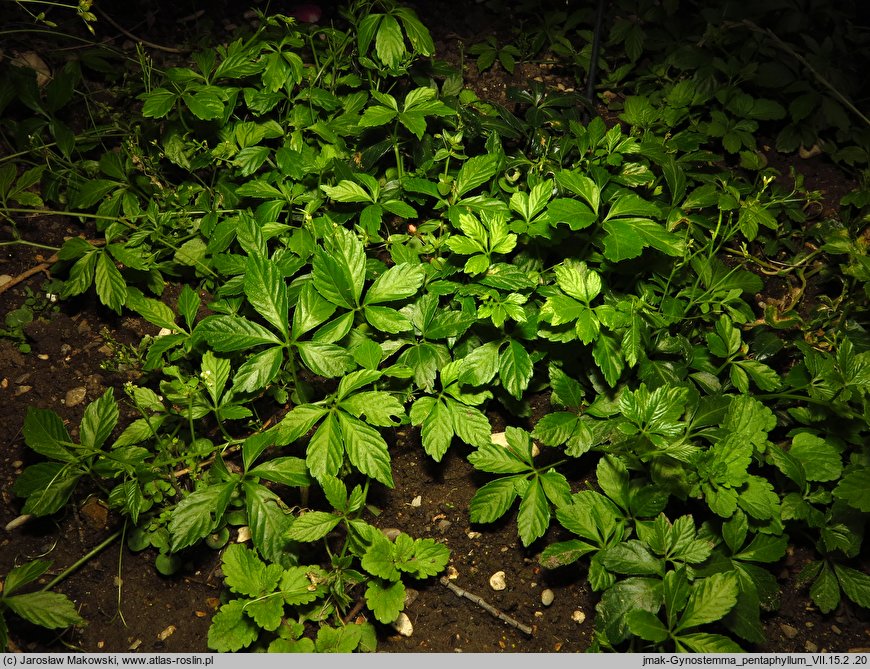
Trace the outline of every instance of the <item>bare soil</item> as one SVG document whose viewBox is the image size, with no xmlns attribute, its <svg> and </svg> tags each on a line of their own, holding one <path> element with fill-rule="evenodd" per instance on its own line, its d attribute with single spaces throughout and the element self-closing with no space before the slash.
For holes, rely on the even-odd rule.
<svg viewBox="0 0 870 669">
<path fill-rule="evenodd" d="M 417 429 L 402 427 L 393 436 L 394 490 L 379 489 L 372 500 L 382 510 L 374 524 L 442 541 L 451 549 L 451 565 L 458 574 L 455 584 L 482 597 L 533 630 L 530 636 L 496 618 L 466 599 L 459 598 L 433 578 L 419 584 L 419 595 L 407 611 L 415 628 L 411 638 L 400 637 L 387 627 L 380 627 L 382 652 L 582 652 L 590 646 L 596 596 L 586 583 L 584 569 L 576 565 L 553 572 L 540 569 L 536 556 L 547 543 L 563 538 L 557 526 L 530 548 L 521 547 L 512 515 L 495 525 L 473 526 L 468 523 L 468 501 L 485 478 L 473 471 L 461 449 L 452 449 L 441 464 L 433 463 L 422 450 Z M 154 567 L 155 552 L 131 553 L 119 538 L 79 568 L 55 589 L 70 596 L 89 625 L 57 634 L 12 620 L 12 648 L 24 651 L 207 651 L 206 634 L 220 594 L 219 552 L 206 549 L 188 552 L 182 573 L 164 578 Z M 0 528 L 19 516 L 22 504 L 10 491 L 15 478 L 37 457 L 25 447 L 21 432 L 24 413 L 30 406 L 56 410 L 74 433 L 85 406 L 111 387 L 121 399 L 121 384 L 131 379 L 130 372 L 118 367 L 119 354 L 156 328 L 136 317 L 118 317 L 87 297 L 50 307 L 25 330 L 32 352 L 23 355 L 11 340 L 0 340 Z M 845 602 L 831 615 L 821 615 L 795 580 L 798 572 L 814 556 L 810 547 L 797 543 L 773 570 L 781 585 L 782 607 L 765 618 L 767 643 L 750 649 L 757 652 L 810 652 L 868 650 L 870 635 L 867 612 Z M 0 573 L 37 556 L 54 561 L 43 583 L 70 566 L 124 526 L 122 518 L 107 510 L 105 497 L 81 486 L 68 507 L 56 517 L 33 521 L 11 531 L 0 529 Z M 505 28 L 505 17 L 491 16 L 482 5 L 472 5 L 464 15 L 450 2 L 418 8 L 437 39 L 441 52 L 454 55 L 489 31 Z M 785 175 L 791 165 L 806 176 L 808 188 L 823 192 L 826 210 L 833 212 L 844 189 L 844 177 L 821 158 L 806 159 L 770 154 Z M 19 222 L 24 238 L 57 247 L 68 236 L 95 234 L 72 220 L 54 217 Z M 497 97 L 509 86 L 550 72 L 522 67 L 512 76 L 496 68 L 479 77 L 471 64 L 466 71 L 480 94 Z M 15 277 L 43 263 L 50 252 L 21 245 L 0 246 L 0 273 Z M 22 305 L 29 292 L 41 294 L 49 273 L 39 272 L 0 294 L 0 316 Z M 170 38 L 159 21 L 135 26 L 138 35 L 158 41 Z M 568 473 L 574 490 L 594 483 L 594 472 L 580 469 Z M 491 574 L 504 570 L 508 588 L 496 593 L 487 585 Z M 210 15 L 209 25 L 219 30 L 241 18 L 227 10 L 224 22 Z M 525 427 L 530 427 L 549 406 L 543 395 Z M 489 415 L 495 432 L 504 428 L 506 417 L 495 410 Z M 553 604 L 544 607 L 540 595 L 546 587 L 555 593 Z M 0 242 L 12 239 L 9 226 L 1 225 Z M 127 406 L 122 411 L 122 423 L 134 417 Z"/>
</svg>

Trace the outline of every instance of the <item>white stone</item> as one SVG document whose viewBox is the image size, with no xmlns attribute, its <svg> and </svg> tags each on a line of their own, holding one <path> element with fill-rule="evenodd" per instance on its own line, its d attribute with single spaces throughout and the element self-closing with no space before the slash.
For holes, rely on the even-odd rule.
<svg viewBox="0 0 870 669">
<path fill-rule="evenodd" d="M 413 632 L 413 626 L 409 618 L 403 611 L 391 625 L 395 629 L 397 633 L 403 636 L 408 637 L 412 636 Z"/>
<path fill-rule="evenodd" d="M 545 606 L 549 606 L 553 603 L 555 595 L 553 591 L 549 588 L 541 591 L 541 603 Z"/>
<path fill-rule="evenodd" d="M 586 615 L 583 611 L 579 610 L 575 610 L 572 614 L 572 618 L 576 623 L 581 624 L 585 621 Z"/>
<path fill-rule="evenodd" d="M 415 507 L 420 507 L 422 504 L 422 497 L 421 495 L 417 495 L 417 496 L 413 498 L 410 504 L 410 506 Z"/>
<path fill-rule="evenodd" d="M 497 571 L 490 577 L 489 582 L 491 588 L 496 591 L 500 591 L 506 589 L 505 571 Z"/>
</svg>

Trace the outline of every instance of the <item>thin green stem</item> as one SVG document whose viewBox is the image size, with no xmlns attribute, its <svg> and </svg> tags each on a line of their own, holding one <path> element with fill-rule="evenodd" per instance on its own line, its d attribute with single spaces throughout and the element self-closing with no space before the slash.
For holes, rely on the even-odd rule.
<svg viewBox="0 0 870 669">
<path fill-rule="evenodd" d="M 122 535 L 122 530 L 118 530 L 58 575 L 42 588 L 43 592 L 50 590 L 64 580 L 106 548 Z"/>
<path fill-rule="evenodd" d="M 0 242 L 0 247 L 4 246 L 13 245 L 20 245 L 29 246 L 42 249 L 54 251 L 56 252 L 60 250 L 60 248 L 19 239 L 12 241 L 4 242 Z"/>
</svg>

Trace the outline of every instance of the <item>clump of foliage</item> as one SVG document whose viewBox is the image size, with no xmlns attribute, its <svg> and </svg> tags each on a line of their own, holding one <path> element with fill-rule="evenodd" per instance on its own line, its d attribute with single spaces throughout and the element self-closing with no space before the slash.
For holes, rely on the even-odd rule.
<svg viewBox="0 0 870 669">
<path fill-rule="evenodd" d="M 28 513 L 45 516 L 63 508 L 83 476 L 97 482 L 133 526 L 132 548 L 156 547 L 161 571 L 172 572 L 182 552 L 201 542 L 226 547 L 232 527 L 248 527 L 250 547 L 233 542 L 222 553 L 227 590 L 208 639 L 214 650 L 375 650 L 375 627 L 343 618 L 360 597 L 377 621 L 388 624 L 402 611 L 407 580 L 433 577 L 447 565 L 448 550 L 431 538 L 383 537 L 365 501 L 371 486 L 393 487 L 389 442 L 397 426 L 418 426 L 422 449 L 437 462 L 460 442 L 471 447 L 470 464 L 491 476 L 471 500 L 470 521 L 485 525 L 513 512 L 522 545 L 537 544 L 554 521 L 577 538 L 542 547 L 541 564 L 550 569 L 580 569 L 600 598 L 593 649 L 728 652 L 763 641 L 762 614 L 777 608 L 778 588 L 768 567 L 783 558 L 790 536 L 809 537 L 819 556 L 803 573 L 812 600 L 827 613 L 843 598 L 870 607 L 870 579 L 857 568 L 867 516 L 870 343 L 866 331 L 866 190 L 849 196 L 841 218 L 810 223 L 800 185 L 786 193 L 774 171 L 747 156 L 736 169 L 721 154 L 755 149 L 754 127 L 720 132 L 716 116 L 684 123 L 695 103 L 716 96 L 718 83 L 683 77 L 660 96 L 642 94 L 643 75 L 622 113 L 629 127 L 581 120 L 575 98 L 537 87 L 515 92 L 515 111 L 478 99 L 434 53 L 428 29 L 404 6 L 359 1 L 343 10 L 346 27 L 300 27 L 288 16 L 263 16 L 258 29 L 144 81 L 136 132 L 112 151 L 76 139 L 64 153 L 71 170 L 63 187 L 48 179 L 44 200 L 61 193 L 71 211 L 96 220 L 101 243 L 73 238 L 58 251 L 66 298 L 92 290 L 109 310 L 134 312 L 163 330 L 144 344 L 143 379 L 125 387 L 125 401 L 141 415 L 115 436 L 120 407 L 111 390 L 85 409 L 76 443 L 53 411 L 33 408 L 24 420 L 24 439 L 47 460 L 27 468 L 14 487 Z M 756 306 L 764 275 L 806 279 L 818 262 L 832 258 L 842 265 L 824 277 L 828 302 Z M 774 106 L 730 89 L 720 103 L 737 105 L 753 119 L 768 117 Z M 498 406 L 509 418 L 506 447 L 494 445 L 485 409 Z M 580 485 L 567 474 L 577 461 L 596 466 L 597 490 Z M 530 425 L 530 398 L 546 393 L 552 410 Z M 645 50 L 640 49 L 607 85 L 628 77 Z M 185 284 L 175 301 L 161 299 L 168 282 Z"/>
</svg>

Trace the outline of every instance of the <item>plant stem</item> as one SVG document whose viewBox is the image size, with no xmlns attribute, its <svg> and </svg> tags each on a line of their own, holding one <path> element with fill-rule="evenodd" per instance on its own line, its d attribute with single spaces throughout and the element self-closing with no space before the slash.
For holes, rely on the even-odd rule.
<svg viewBox="0 0 870 669">
<path fill-rule="evenodd" d="M 0 247 L 10 245 L 23 245 L 48 250 L 55 252 L 59 251 L 60 248 L 37 243 L 19 239 L 17 240 L 4 242 L 0 242 Z"/>
<path fill-rule="evenodd" d="M 42 588 L 43 593 L 49 590 L 64 580 L 91 559 L 107 547 L 122 535 L 122 531 L 118 530 L 58 575 Z"/>
</svg>

